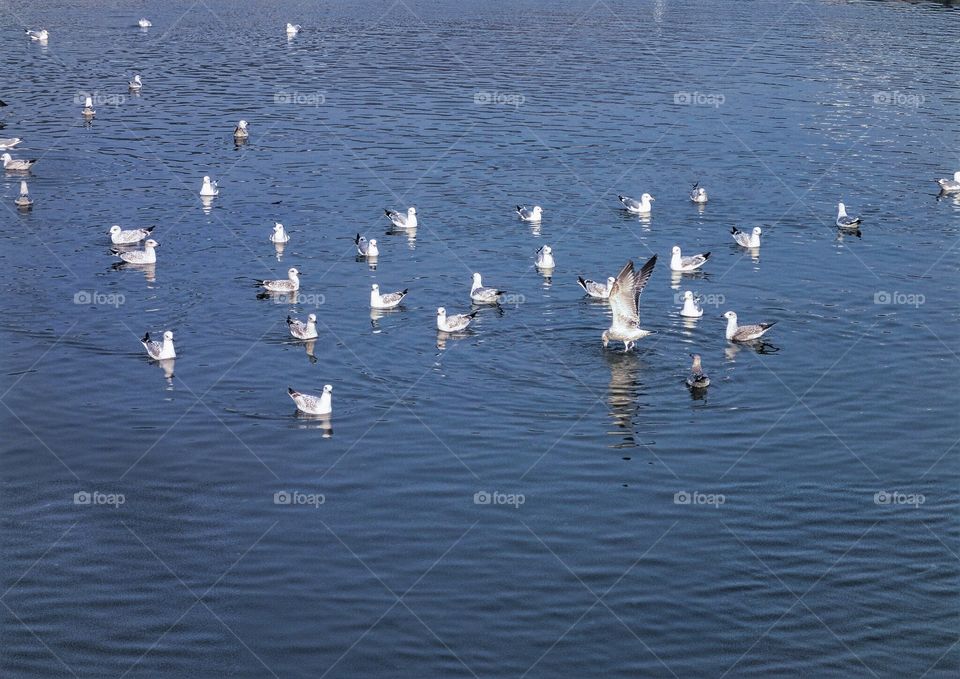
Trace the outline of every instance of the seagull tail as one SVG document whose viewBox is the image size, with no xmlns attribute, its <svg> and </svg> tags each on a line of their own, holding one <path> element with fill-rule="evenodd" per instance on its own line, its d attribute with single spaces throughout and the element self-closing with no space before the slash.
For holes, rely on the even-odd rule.
<svg viewBox="0 0 960 679">
<path fill-rule="evenodd" d="M 384 211 L 385 215 L 389 217 L 391 216 L 391 210 L 385 208 Z"/>
<path fill-rule="evenodd" d="M 777 322 L 778 321 L 773 321 L 771 322 L 763 322 L 759 323 L 759 326 L 764 330 L 766 330 L 774 326 Z"/>
<path fill-rule="evenodd" d="M 586 289 L 586 284 L 585 280 L 582 276 L 578 276 L 578 283 L 585 291 Z"/>
<path fill-rule="evenodd" d="M 469 318 L 473 318 L 480 312 L 477 310 L 471 312 L 466 314 Z"/>
<path fill-rule="evenodd" d="M 404 289 L 401 291 L 401 295 L 403 296 L 407 295 L 408 291 L 408 289 Z"/>
<path fill-rule="evenodd" d="M 300 395 L 299 392 L 288 386 L 288 393 L 291 397 L 295 397 Z"/>
<path fill-rule="evenodd" d="M 740 231 L 735 227 L 731 227 L 731 229 L 730 233 L 735 235 L 739 233 Z"/>
<path fill-rule="evenodd" d="M 151 225 L 151 226 L 144 227 L 143 230 L 147 232 L 148 234 L 153 232 L 152 231 L 155 229 L 155 225 Z"/>
<path fill-rule="evenodd" d="M 703 258 L 705 261 L 710 258 L 711 253 L 712 252 L 707 252 L 703 254 Z"/>
<path fill-rule="evenodd" d="M 289 325 L 293 325 L 294 321 L 292 319 L 290 315 L 288 315 L 286 319 L 286 323 Z"/>
<path fill-rule="evenodd" d="M 355 245 L 359 245 L 360 240 L 361 236 L 358 232 L 354 240 Z"/>
<path fill-rule="evenodd" d="M 140 341 L 145 344 L 149 342 L 150 341 L 150 337 L 149 332 L 146 332 L 142 339 Z"/>
</svg>

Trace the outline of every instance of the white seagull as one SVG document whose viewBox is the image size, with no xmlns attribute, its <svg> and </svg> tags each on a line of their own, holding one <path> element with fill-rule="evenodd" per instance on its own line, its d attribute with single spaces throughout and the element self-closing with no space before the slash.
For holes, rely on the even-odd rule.
<svg viewBox="0 0 960 679">
<path fill-rule="evenodd" d="M 298 34 L 302 28 L 302 26 L 298 24 L 296 25 L 290 23 L 286 23 L 286 34 L 289 36 L 294 36 Z"/>
<path fill-rule="evenodd" d="M 146 350 L 149 357 L 155 360 L 171 359 L 176 358 L 172 331 L 167 331 L 163 332 L 162 343 L 151 339 L 148 331 L 141 340 L 141 342 Z"/>
<path fill-rule="evenodd" d="M 3 153 L 0 157 L 3 163 L 3 166 L 6 171 L 29 171 L 31 168 L 37 161 L 36 159 L 25 160 L 19 159 L 13 159 L 9 153 Z"/>
<path fill-rule="evenodd" d="M 681 316 L 689 318 L 700 318 L 703 314 L 703 310 L 691 291 L 688 290 L 683 293 L 683 306 L 680 312 Z"/>
<path fill-rule="evenodd" d="M 371 239 L 368 241 L 365 237 L 358 233 L 354 240 L 358 254 L 367 257 L 378 257 L 379 253 L 376 239 Z"/>
<path fill-rule="evenodd" d="M 286 243 L 290 240 L 290 236 L 285 230 L 283 223 L 276 222 L 273 231 L 270 236 L 270 241 L 276 244 Z"/>
<path fill-rule="evenodd" d="M 862 221 L 860 216 L 852 217 L 848 216 L 846 210 L 844 203 L 838 203 L 838 212 L 836 220 L 836 225 L 841 228 L 857 228 Z"/>
<path fill-rule="evenodd" d="M 538 204 L 531 207 L 527 207 L 523 205 L 516 205 L 516 211 L 523 222 L 537 222 L 541 221 L 542 215 L 542 208 Z"/>
<path fill-rule="evenodd" d="M 960 171 L 954 172 L 953 179 L 942 178 L 937 180 L 938 185 L 943 193 L 953 193 L 960 192 Z M 0 140 L 0 145 L 2 145 L 3 140 Z"/>
<path fill-rule="evenodd" d="M 655 200 L 649 193 L 644 193 L 639 201 L 623 195 L 618 195 L 619 200 L 629 212 L 637 214 L 649 214 L 652 209 L 651 202 Z"/>
<path fill-rule="evenodd" d="M 295 403 L 298 410 L 307 414 L 316 415 L 328 415 L 332 413 L 332 385 L 324 385 L 322 395 L 318 396 L 302 393 L 288 387 L 288 394 Z"/>
<path fill-rule="evenodd" d="M 384 208 L 385 215 L 389 218 L 393 225 L 399 228 L 416 228 L 417 224 L 416 207 L 408 207 L 406 214 Z"/>
<path fill-rule="evenodd" d="M 268 291 L 273 292 L 295 292 L 299 290 L 300 283 L 299 278 L 301 274 L 298 269 L 291 267 L 288 271 L 288 279 L 266 280 L 257 280 L 257 285 L 264 288 Z"/>
<path fill-rule="evenodd" d="M 481 274 L 474 271 L 470 295 L 472 301 L 479 304 L 497 304 L 499 301 L 499 297 L 504 291 L 489 287 L 484 287 L 482 284 Z"/>
<path fill-rule="evenodd" d="M 93 101 L 92 97 L 88 96 L 85 99 L 84 109 L 83 107 L 82 111 L 82 115 L 86 117 L 92 117 L 96 115 L 96 111 L 93 107 Z"/>
<path fill-rule="evenodd" d="M 111 238 L 111 242 L 116 245 L 124 245 L 135 244 L 149 237 L 155 227 L 151 226 L 142 228 L 128 230 L 124 230 L 118 225 L 114 225 L 110 227 L 109 232 Z"/>
<path fill-rule="evenodd" d="M 549 245 L 544 245 L 536 251 L 537 256 L 536 261 L 536 266 L 541 269 L 551 269 L 555 268 L 555 261 L 552 254 L 552 249 Z"/>
<path fill-rule="evenodd" d="M 701 267 L 709 258 L 710 252 L 683 257 L 679 246 L 673 246 L 670 267 L 672 271 L 681 272 L 691 272 Z"/>
<path fill-rule="evenodd" d="M 114 252 L 113 254 L 125 262 L 132 264 L 154 264 L 156 261 L 156 254 L 155 249 L 161 245 L 153 239 L 149 239 L 145 241 L 143 250 L 135 250 L 124 252 Z"/>
<path fill-rule="evenodd" d="M 289 315 L 286 320 L 290 334 L 295 338 L 305 340 L 314 339 L 318 337 L 316 325 L 317 317 L 312 313 L 308 315 L 306 323 Z"/>
<path fill-rule="evenodd" d="M 387 293 L 381 295 L 379 289 L 379 285 L 375 283 L 371 284 L 370 303 L 372 309 L 391 309 L 399 306 L 408 292 L 408 288 L 401 291 Z"/>
<path fill-rule="evenodd" d="M 30 39 L 34 41 L 45 42 L 48 40 L 49 34 L 46 29 L 38 30 L 40 31 L 27 29 L 25 34 L 30 37 Z"/>
<path fill-rule="evenodd" d="M 616 279 L 612 276 L 607 278 L 606 284 L 602 284 L 589 279 L 585 279 L 581 276 L 578 276 L 578 283 L 590 297 L 601 299 L 608 299 Z"/>
<path fill-rule="evenodd" d="M 19 207 L 24 208 L 29 207 L 33 204 L 33 200 L 29 196 L 29 192 L 26 180 L 22 180 L 20 184 L 20 194 L 15 200 L 15 204 Z"/>
<path fill-rule="evenodd" d="M 22 138 L 15 137 L 13 138 L 0 138 L 0 150 L 8 150 L 13 148 L 22 142 Z"/>
<path fill-rule="evenodd" d="M 727 319 L 726 335 L 726 339 L 735 342 L 749 342 L 758 339 L 764 335 L 776 322 L 764 322 L 753 325 L 738 326 L 737 315 L 734 311 L 727 311 L 722 316 Z"/>
<path fill-rule="evenodd" d="M 238 120 L 238 123 L 233 134 L 235 140 L 245 140 L 249 137 L 249 133 L 247 129 L 248 124 L 246 120 Z"/>
<path fill-rule="evenodd" d="M 147 28 L 152 27 L 152 22 L 146 18 L 140 18 L 138 22 L 138 26 L 141 28 Z"/>
<path fill-rule="evenodd" d="M 143 85 L 140 74 L 135 74 L 132 80 L 128 83 L 128 87 L 130 90 L 137 91 L 141 90 Z"/>
<path fill-rule="evenodd" d="M 602 333 L 603 346 L 607 347 L 610 341 L 623 341 L 625 353 L 632 348 L 638 340 L 649 335 L 651 331 L 640 328 L 639 304 L 640 296 L 655 267 L 657 256 L 653 255 L 643 266 L 639 272 L 635 272 L 632 260 L 628 261 L 617 276 L 609 298 L 613 315 L 611 326 Z"/>
<path fill-rule="evenodd" d="M 709 377 L 703 372 L 701 362 L 701 356 L 698 354 L 690 354 L 692 360 L 691 371 L 685 383 L 693 389 L 702 389 L 708 387 L 710 383 Z"/>
<path fill-rule="evenodd" d="M 702 187 L 699 186 L 699 181 L 693 185 L 690 194 L 690 198 L 694 203 L 701 204 L 708 202 L 708 196 L 706 190 Z"/>
<path fill-rule="evenodd" d="M 474 311 L 466 314 L 460 314 L 451 316 L 447 316 L 444 306 L 437 309 L 437 327 L 439 331 L 446 332 L 456 332 L 466 329 L 478 312 Z"/>
<path fill-rule="evenodd" d="M 218 195 L 219 191 L 217 182 L 211 181 L 210 176 L 204 176 L 200 192 L 200 196 L 207 197 L 213 197 Z"/>
<path fill-rule="evenodd" d="M 740 230 L 735 227 L 731 227 L 731 234 L 736 243 L 742 247 L 751 248 L 759 248 L 761 243 L 760 238 L 763 230 L 758 226 L 753 228 L 751 233 L 747 233 Z"/>
</svg>

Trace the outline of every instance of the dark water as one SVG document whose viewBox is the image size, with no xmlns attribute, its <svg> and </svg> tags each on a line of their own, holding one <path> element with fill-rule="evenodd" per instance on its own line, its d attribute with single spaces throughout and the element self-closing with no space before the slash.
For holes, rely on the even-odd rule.
<svg viewBox="0 0 960 679">
<path fill-rule="evenodd" d="M 15 156 L 41 158 L 29 182 L 37 205 L 24 215 L 12 208 L 19 178 L 4 176 L 0 230 L 2 371 L 0 677 L 157 677 L 956 676 L 960 659 L 957 395 L 959 201 L 936 200 L 934 179 L 960 169 L 955 68 L 960 16 L 944 4 L 888 2 L 516 2 L 228 3 L 34 3 L 3 7 L 1 134 L 27 138 Z M 583 300 L 575 276 L 603 278 L 656 252 L 662 258 L 643 297 L 644 326 L 658 331 L 630 355 L 601 349 L 608 308 Z M 467 311 L 471 271 L 514 295 L 502 309 L 482 309 L 468 335 L 437 342 L 434 308 Z M 114 270 L 106 230 L 155 223 L 159 262 L 153 272 Z M 750 321 L 777 320 L 767 353 L 727 345 L 719 315 L 728 308 Z M 293 305 L 258 300 L 249 279 L 281 275 L 291 265 L 303 270 L 303 299 Z M 317 392 L 334 384 L 333 425 L 295 416 L 286 385 Z M 171 381 L 141 351 L 138 336 L 169 328 L 176 334 L 179 355 Z M 666 263 L 674 243 L 713 254 L 703 274 L 673 283 Z M 372 320 L 366 302 L 371 282 L 412 290 L 404 309 Z M 314 363 L 285 330 L 290 311 L 320 316 Z M 388 233 L 381 208 L 417 205 L 421 224 L 414 237 Z M 714 381 L 705 398 L 693 398 L 682 383 L 694 350 Z M 684 324 L 674 296 L 686 288 L 708 297 L 704 319 Z M 832 223 L 839 199 L 866 218 L 861 236 L 838 234 Z M 354 259 L 351 238 L 358 230 L 380 240 L 377 271 Z M 616 194 L 656 196 L 651 220 L 623 215 Z M 759 258 L 733 245 L 729 227 L 765 229 Z M 544 242 L 554 247 L 558 267 L 549 282 L 532 268 L 533 253 Z M 546 209 L 539 233 L 515 219 L 513 205 L 537 202 Z M 221 181 L 221 194 L 206 212 L 196 196 L 204 173 Z M 293 234 L 281 256 L 266 239 L 277 220 Z M 77 92 L 96 93 L 97 118 L 84 126 Z M 251 142 L 236 149 L 230 132 L 240 117 L 250 121 Z M 699 211 L 686 196 L 699 179 L 712 199 Z M 21 27 L 48 27 L 49 46 L 28 43 Z M 495 491 L 520 504 L 476 504 L 474 494 Z M 133 71 L 144 74 L 140 97 L 125 91 Z M 299 506 L 274 503 L 278 491 L 297 491 Z M 287 20 L 305 25 L 294 41 L 282 35 Z"/>
</svg>

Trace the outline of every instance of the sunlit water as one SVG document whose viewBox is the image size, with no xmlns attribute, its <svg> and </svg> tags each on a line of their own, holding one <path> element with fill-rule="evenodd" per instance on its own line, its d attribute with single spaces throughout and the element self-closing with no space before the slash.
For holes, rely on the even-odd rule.
<svg viewBox="0 0 960 679">
<path fill-rule="evenodd" d="M 957 676 L 958 633 L 957 288 L 960 201 L 936 199 L 934 179 L 959 169 L 955 59 L 960 15 L 942 4 L 885 2 L 428 3 L 390 3 L 33 3 L 4 8 L 2 134 L 27 139 L 14 156 L 41 159 L 28 180 L 36 205 L 24 214 L 13 208 L 20 178 L 3 177 L 0 299 L 3 378 L 0 673 L 3 677 L 213 677 Z M 657 332 L 630 354 L 601 348 L 609 308 L 582 298 L 577 275 L 600 280 L 655 253 L 661 258 L 642 300 L 643 325 Z M 106 230 L 155 223 L 159 260 L 153 271 L 115 269 Z M 484 308 L 463 337 L 437 337 L 434 310 L 468 311 L 471 272 L 511 294 L 502 308 Z M 720 314 L 729 308 L 747 322 L 778 321 L 763 352 L 727 345 Z M 282 277 L 291 265 L 305 272 L 297 304 L 257 299 L 253 278 Z M 317 392 L 334 384 L 332 420 L 298 418 L 285 388 Z M 175 331 L 178 353 L 171 378 L 143 354 L 138 337 Z M 673 244 L 713 254 L 702 274 L 673 281 L 666 264 Z M 411 292 L 403 309 L 372 318 L 367 307 L 370 283 Z M 320 337 L 311 352 L 287 336 L 285 317 L 319 316 Z M 417 205 L 421 223 L 415 234 L 390 233 L 381 209 Z M 690 352 L 699 352 L 714 383 L 703 396 L 684 387 Z M 832 224 L 839 199 L 865 218 L 861 236 L 838 233 Z M 706 314 L 694 323 L 681 321 L 676 296 L 686 288 L 705 297 Z M 653 217 L 644 221 L 621 212 L 616 195 L 654 195 Z M 759 257 L 737 247 L 727 232 L 760 224 L 765 231 Z M 382 251 L 375 271 L 354 257 L 352 236 L 377 237 Z M 534 252 L 547 243 L 558 261 L 551 280 L 533 269 Z M 518 202 L 545 206 L 539 228 L 521 223 L 512 210 Z M 205 209 L 197 195 L 204 173 L 220 181 L 221 194 Z M 96 94 L 97 118 L 84 125 L 78 92 Z M 293 237 L 281 254 L 267 240 L 277 220 Z M 240 117 L 250 121 L 250 143 L 236 148 L 230 133 Z M 49 45 L 30 44 L 20 26 L 49 28 Z M 686 196 L 698 179 L 712 196 L 700 210 Z M 134 71 L 146 84 L 138 97 L 125 88 Z M 282 34 L 287 20 L 305 25 L 293 41 Z M 279 491 L 299 492 L 292 504 L 274 503 Z"/>
</svg>

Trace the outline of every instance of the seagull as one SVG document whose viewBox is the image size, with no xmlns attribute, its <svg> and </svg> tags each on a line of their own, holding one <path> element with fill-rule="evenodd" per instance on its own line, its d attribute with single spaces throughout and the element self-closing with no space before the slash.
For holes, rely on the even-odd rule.
<svg viewBox="0 0 960 679">
<path fill-rule="evenodd" d="M 690 194 L 690 198 L 694 203 L 701 204 L 708 202 L 708 196 L 706 190 L 702 187 L 699 186 L 699 181 L 693 185 Z"/>
<path fill-rule="evenodd" d="M 590 297 L 600 299 L 608 299 L 610 295 L 613 285 L 616 281 L 615 277 L 608 277 L 605 285 L 589 279 L 584 279 L 582 276 L 578 278 L 578 283 Z"/>
<path fill-rule="evenodd" d="M 640 201 L 621 195 L 617 196 L 628 212 L 639 214 L 650 214 L 652 207 L 650 202 L 656 200 L 648 193 L 643 193 Z"/>
<path fill-rule="evenodd" d="M 371 284 L 370 303 L 372 309 L 391 309 L 399 306 L 408 292 L 408 288 L 401 291 L 388 293 L 381 295 L 379 291 L 379 285 L 375 283 Z"/>
<path fill-rule="evenodd" d="M 700 318 L 703 314 L 703 310 L 691 291 L 688 290 L 683 293 L 683 306 L 680 312 L 681 316 L 689 318 Z"/>
<path fill-rule="evenodd" d="M 545 245 L 537 250 L 536 266 L 541 269 L 553 269 L 555 266 L 555 262 L 552 253 L 552 247 Z"/>
<path fill-rule="evenodd" d="M 953 193 L 960 192 L 960 171 L 954 172 L 953 179 L 946 179 L 942 178 L 937 180 L 938 186 L 939 184 L 942 193 Z M 0 140 L 0 144 L 1 146 L 4 140 Z"/>
<path fill-rule="evenodd" d="M 298 269 L 291 267 L 288 271 L 288 279 L 268 280 L 257 280 L 258 287 L 262 287 L 271 292 L 295 292 L 299 290 L 300 283 L 299 278 L 301 274 Z"/>
<path fill-rule="evenodd" d="M 702 389 L 708 387 L 710 383 L 709 377 L 703 372 L 701 362 L 701 356 L 698 354 L 690 354 L 692 361 L 691 371 L 686 380 L 686 384 L 693 389 Z"/>
<path fill-rule="evenodd" d="M 294 36 L 298 34 L 302 27 L 300 24 L 295 25 L 287 22 L 286 27 L 286 34 L 289 36 Z"/>
<path fill-rule="evenodd" d="M 747 342 L 758 339 L 764 335 L 776 322 L 764 322 L 754 325 L 738 326 L 736 313 L 732 311 L 727 311 L 722 316 L 727 319 L 726 338 L 731 341 L 738 342 Z"/>
<path fill-rule="evenodd" d="M 277 222 L 274 227 L 274 231 L 270 236 L 270 241 L 276 244 L 281 244 L 286 243 L 291 240 L 282 223 Z"/>
<path fill-rule="evenodd" d="M 354 240 L 358 254 L 362 256 L 371 257 L 378 257 L 379 253 L 376 239 L 371 239 L 368 241 L 365 237 L 358 233 Z"/>
<path fill-rule="evenodd" d="M 474 272 L 470 295 L 472 301 L 476 303 L 485 304 L 497 304 L 499 301 L 499 296 L 505 292 L 495 288 L 483 287 L 480 273 Z"/>
<path fill-rule="evenodd" d="M 13 138 L 0 138 L 0 150 L 8 150 L 13 148 L 22 142 L 22 138 L 15 137 Z"/>
<path fill-rule="evenodd" d="M 670 267 L 672 271 L 683 272 L 691 272 L 701 267 L 709 258 L 711 252 L 708 252 L 687 257 L 682 257 L 680 246 L 673 246 Z"/>
<path fill-rule="evenodd" d="M 135 74 L 132 79 L 128 84 L 129 89 L 134 91 L 138 91 L 142 89 L 142 83 L 140 74 Z"/>
<path fill-rule="evenodd" d="M 202 186 L 200 192 L 200 196 L 209 197 L 218 196 L 219 191 L 217 182 L 212 182 L 209 176 L 204 176 Z"/>
<path fill-rule="evenodd" d="M 387 209 L 384 209 L 385 214 L 396 227 L 401 228 L 417 228 L 416 207 L 408 207 L 406 215 L 399 212 Z"/>
<path fill-rule="evenodd" d="M 836 220 L 836 225 L 841 228 L 857 228 L 862 221 L 861 217 L 850 217 L 847 215 L 845 206 L 842 202 L 838 204 L 838 214 Z"/>
<path fill-rule="evenodd" d="M 314 313 L 309 314 L 305 323 L 298 319 L 288 316 L 286 320 L 290 334 L 295 338 L 305 340 L 315 339 L 319 336 L 316 327 L 317 316 Z"/>
<path fill-rule="evenodd" d="M 154 264 L 156 261 L 156 255 L 155 248 L 159 247 L 159 243 L 152 239 L 147 239 L 144 244 L 144 250 L 135 250 L 124 252 L 114 252 L 113 254 L 127 263 L 134 264 Z"/>
<path fill-rule="evenodd" d="M 92 97 L 88 96 L 85 99 L 84 109 L 83 107 L 82 111 L 82 115 L 86 117 L 91 117 L 95 116 L 96 112 L 93 106 L 93 101 Z"/>
<path fill-rule="evenodd" d="M 247 121 L 241 119 L 238 122 L 233 134 L 235 140 L 244 140 L 248 139 L 249 135 L 247 128 L 248 124 Z"/>
<path fill-rule="evenodd" d="M 45 28 L 38 31 L 34 30 L 27 29 L 26 33 L 32 41 L 46 42 L 49 36 L 48 32 Z"/>
<path fill-rule="evenodd" d="M 640 296 L 652 273 L 658 256 L 654 255 L 646 262 L 637 274 L 634 270 L 633 260 L 628 261 L 617 276 L 609 297 L 613 316 L 611 326 L 602 333 L 603 346 L 607 347 L 610 341 L 623 341 L 625 353 L 634 347 L 635 342 L 652 333 L 640 328 L 639 307 Z"/>
<path fill-rule="evenodd" d="M 147 28 L 152 27 L 152 22 L 145 18 L 141 18 L 138 22 L 138 26 L 141 28 Z"/>
<path fill-rule="evenodd" d="M 9 153 L 3 153 L 0 157 L 3 163 L 3 166 L 6 171 L 29 171 L 31 168 L 37 161 L 36 159 L 25 160 L 19 159 L 13 159 Z"/>
<path fill-rule="evenodd" d="M 19 207 L 24 208 L 29 207 L 33 204 L 33 200 L 29 196 L 28 186 L 26 181 L 22 179 L 20 186 L 20 194 L 16 200 L 15 198 L 15 204 Z"/>
<path fill-rule="evenodd" d="M 288 387 L 288 393 L 295 403 L 298 410 L 307 414 L 316 415 L 328 415 L 332 413 L 332 385 L 326 384 L 323 388 L 323 392 L 319 397 L 314 395 L 305 394 Z"/>
<path fill-rule="evenodd" d="M 437 309 L 437 327 L 439 331 L 446 332 L 455 332 L 465 330 L 479 311 L 473 311 L 469 313 L 447 316 L 444 306 Z"/>
<path fill-rule="evenodd" d="M 147 352 L 150 358 L 157 360 L 171 359 L 176 358 L 172 331 L 164 331 L 162 342 L 151 340 L 149 332 L 145 333 L 144 337 L 140 340 Z"/>
<path fill-rule="evenodd" d="M 735 227 L 731 227 L 731 234 L 738 245 L 749 248 L 760 248 L 760 237 L 762 233 L 762 228 L 758 226 L 753 228 L 751 233 L 749 234 L 740 230 Z"/>
<path fill-rule="evenodd" d="M 516 211 L 523 222 L 537 222 L 541 221 L 542 215 L 542 208 L 538 204 L 531 207 L 527 207 L 522 205 L 516 205 Z"/>
<path fill-rule="evenodd" d="M 127 230 L 122 230 L 119 225 L 112 225 L 109 231 L 111 238 L 111 242 L 116 245 L 124 245 L 135 244 L 149 237 L 155 227 L 151 226 L 137 229 Z"/>
</svg>

